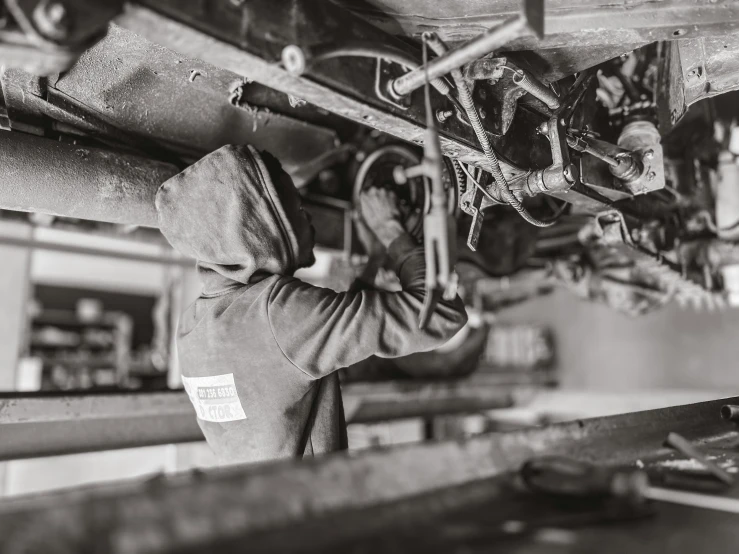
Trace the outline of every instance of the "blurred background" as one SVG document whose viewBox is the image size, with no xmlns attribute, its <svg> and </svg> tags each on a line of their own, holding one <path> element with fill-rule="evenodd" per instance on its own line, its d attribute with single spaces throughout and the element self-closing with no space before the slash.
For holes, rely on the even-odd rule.
<svg viewBox="0 0 739 554">
<path fill-rule="evenodd" d="M 570 292 L 553 287 L 529 296 L 526 302 L 501 305 L 500 298 L 515 296 L 517 284 L 504 278 L 479 281 L 475 294 L 466 291 L 471 324 L 437 356 L 465 357 L 465 363 L 429 366 L 429 374 L 413 375 L 418 364 L 360 368 L 344 372 L 345 410 L 350 421 L 364 399 L 378 393 L 394 395 L 394 400 L 433 394 L 441 387 L 472 408 L 418 417 L 393 416 L 392 420 L 353 424 L 349 426 L 350 449 L 469 435 L 497 429 L 509 429 L 580 417 L 602 415 L 729 396 L 736 390 L 735 367 L 739 310 L 698 311 L 673 304 L 636 319 L 602 305 L 575 298 Z M 0 368 L 1 391 L 47 392 L 161 391 L 181 388 L 173 339 L 178 316 L 200 293 L 194 262 L 177 255 L 155 231 L 4 211 L 0 220 Z M 16 460 L 0 463 L 0 493 L 10 495 L 211 465 L 215 462 L 204 441 L 102 452 Z M 359 264 L 338 249 L 318 248 L 316 264 L 298 275 L 309 281 L 339 289 L 348 285 Z M 510 405 L 485 410 L 486 402 L 504 395 L 513 399 Z M 487 307 L 484 295 L 500 300 L 494 310 Z M 470 404 L 470 389 L 475 389 L 475 403 Z"/>
</svg>

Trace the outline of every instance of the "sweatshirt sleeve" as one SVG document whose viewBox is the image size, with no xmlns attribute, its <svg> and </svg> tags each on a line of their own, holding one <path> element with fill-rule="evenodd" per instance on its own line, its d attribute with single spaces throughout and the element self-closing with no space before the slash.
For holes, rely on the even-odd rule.
<svg viewBox="0 0 739 554">
<path fill-rule="evenodd" d="M 407 235 L 402 235 L 389 246 L 388 253 L 401 283 L 402 291 L 394 292 L 371 290 L 337 292 L 305 283 L 296 278 L 282 278 L 273 287 L 268 306 L 268 315 L 274 338 L 284 354 L 294 365 L 313 378 L 319 378 L 372 356 L 392 358 L 432 349 L 446 343 L 466 322 L 467 318 L 462 301 L 458 296 L 452 302 L 442 301 L 438 303 L 426 329 L 418 329 L 418 320 L 425 296 L 425 270 L 424 251 Z"/>
</svg>

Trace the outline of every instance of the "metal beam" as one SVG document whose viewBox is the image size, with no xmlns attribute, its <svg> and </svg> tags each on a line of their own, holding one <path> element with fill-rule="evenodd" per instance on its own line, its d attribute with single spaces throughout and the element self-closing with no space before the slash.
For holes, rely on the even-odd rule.
<svg viewBox="0 0 739 554">
<path fill-rule="evenodd" d="M 8 393 L 0 394 L 0 460 L 75 453 L 204 440 L 188 397 L 180 391 L 146 393 L 130 393 L 26 394 Z M 348 423 L 371 423 L 391 420 L 475 412 L 512 406 L 513 400 L 505 388 L 493 383 L 485 386 L 484 381 L 472 380 L 458 382 L 426 382 L 401 384 L 349 385 L 342 388 Z"/>
<path fill-rule="evenodd" d="M 43 552 L 171 552 L 185 549 L 189 552 L 237 552 L 257 545 L 271 528 L 284 539 L 293 533 L 292 524 L 311 532 L 321 529 L 301 546 L 334 538 L 337 544 L 370 528 L 379 531 L 415 516 L 429 526 L 429 514 L 448 512 L 474 500 L 493 503 L 508 490 L 494 479 L 517 469 L 533 455 L 561 454 L 608 464 L 634 464 L 638 459 L 647 462 L 664 454 L 663 442 L 669 431 L 731 451 L 739 435 L 734 424 L 722 421 L 719 415 L 722 405 L 739 403 L 739 398 L 723 400 L 561 424 L 527 430 L 477 436 L 469 440 L 432 443 L 369 452 L 352 456 L 340 454 L 299 462 L 285 462 L 157 478 L 147 482 L 119 484 L 4 502 L 0 515 L 0 536 L 7 551 L 34 551 L 31 546 L 43 544 Z M 261 551 L 284 551 L 279 548 L 265 548 Z M 364 517 L 374 506 L 373 518 Z"/>
<path fill-rule="evenodd" d="M 102 149 L 59 142 L 21 133 L 0 131 L 0 208 L 15 211 L 38 212 L 67 217 L 107 222 L 156 227 L 158 221 L 153 199 L 158 186 L 179 171 L 176 166 L 138 156 Z"/>
<path fill-rule="evenodd" d="M 0 460 L 96 451 L 202 440 L 202 435 L 188 398 L 180 392 L 130 393 L 59 395 L 45 393 L 35 394 L 3 393 L 0 397 Z"/>
</svg>

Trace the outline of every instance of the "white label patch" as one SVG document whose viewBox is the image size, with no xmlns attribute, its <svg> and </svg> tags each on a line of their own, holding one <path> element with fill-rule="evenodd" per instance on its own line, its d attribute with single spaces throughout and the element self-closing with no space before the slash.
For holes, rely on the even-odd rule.
<svg viewBox="0 0 739 554">
<path fill-rule="evenodd" d="M 212 422 L 227 422 L 247 419 L 236 390 L 233 373 L 221 375 L 204 377 L 182 377 L 182 382 L 191 402 L 195 408 L 198 417 L 202 420 Z"/>
</svg>

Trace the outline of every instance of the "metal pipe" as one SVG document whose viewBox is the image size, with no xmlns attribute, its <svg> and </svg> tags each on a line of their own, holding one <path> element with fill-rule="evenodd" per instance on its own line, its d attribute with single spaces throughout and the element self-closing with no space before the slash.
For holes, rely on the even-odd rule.
<svg viewBox="0 0 739 554">
<path fill-rule="evenodd" d="M 103 149 L 65 143 L 17 132 L 0 132 L 0 208 L 15 211 L 38 212 L 67 217 L 157 228 L 157 216 L 154 204 L 154 196 L 159 185 L 180 170 L 176 166 L 135 155 Z"/>
<path fill-rule="evenodd" d="M 187 395 L 176 392 L 137 393 L 56 394 L 10 393 L 0 395 L 0 432 L 3 438 L 0 442 L 0 460 L 5 460 L 175 443 L 202 441 L 203 437 Z"/>
<path fill-rule="evenodd" d="M 196 266 L 194 260 L 173 254 L 169 248 L 160 255 L 144 254 L 138 254 L 131 252 L 124 252 L 55 242 L 30 239 L 0 236 L 0 245 L 15 246 L 19 247 L 90 256 L 113 258 L 114 259 L 148 263 L 170 266 L 175 266 L 191 268 Z"/>
<path fill-rule="evenodd" d="M 729 421 L 739 421 L 739 405 L 732 405 L 729 404 L 722 406 L 720 412 L 722 419 Z"/>
<path fill-rule="evenodd" d="M 427 79 L 432 80 L 439 78 L 462 66 L 479 58 L 523 35 L 529 27 L 528 20 L 524 14 L 506 21 L 499 25 L 488 30 L 460 47 L 430 61 L 425 65 L 411 71 L 394 80 L 391 86 L 393 92 L 399 96 L 404 96 L 421 87 Z"/>
</svg>

